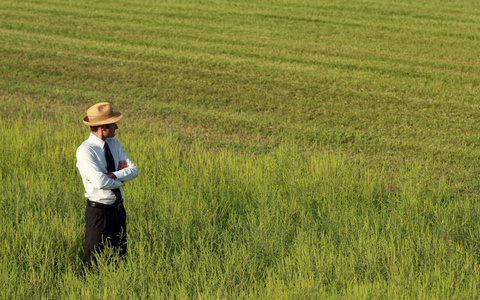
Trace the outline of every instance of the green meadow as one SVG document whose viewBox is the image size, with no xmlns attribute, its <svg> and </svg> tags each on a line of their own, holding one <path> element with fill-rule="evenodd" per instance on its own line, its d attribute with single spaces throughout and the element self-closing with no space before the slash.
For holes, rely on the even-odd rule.
<svg viewBox="0 0 480 300">
<path fill-rule="evenodd" d="M 117 1 L 2 0 L 0 10 L 0 299 L 474 299 L 480 297 L 480 168 L 480 59 L 480 8 L 474 0 L 433 1 L 353 0 L 243 0 Z M 116 137 L 139 169 L 139 177 L 123 186 L 128 220 L 128 260 L 120 261 L 106 252 L 93 273 L 79 275 L 83 255 L 85 202 L 83 186 L 76 165 L 75 150 L 90 133 L 82 121 L 88 107 L 100 101 L 110 101 L 123 115 Z"/>
</svg>

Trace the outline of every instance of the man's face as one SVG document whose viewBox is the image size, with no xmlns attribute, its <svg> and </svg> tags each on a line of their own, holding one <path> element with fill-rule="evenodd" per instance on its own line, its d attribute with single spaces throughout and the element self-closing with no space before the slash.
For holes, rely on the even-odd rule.
<svg viewBox="0 0 480 300">
<path fill-rule="evenodd" d="M 105 139 L 106 138 L 111 138 L 115 136 L 115 130 L 119 128 L 118 127 L 116 123 L 112 123 L 114 124 L 109 124 L 105 125 L 104 132 Z"/>
</svg>

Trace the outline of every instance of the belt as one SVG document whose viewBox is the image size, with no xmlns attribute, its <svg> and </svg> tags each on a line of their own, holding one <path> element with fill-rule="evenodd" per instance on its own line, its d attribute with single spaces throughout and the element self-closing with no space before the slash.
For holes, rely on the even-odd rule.
<svg viewBox="0 0 480 300">
<path fill-rule="evenodd" d="M 101 203 L 88 200 L 87 201 L 87 205 L 91 207 L 103 209 L 112 210 L 119 210 L 123 207 L 123 203 L 117 204 L 113 204 L 109 205 Z"/>
</svg>

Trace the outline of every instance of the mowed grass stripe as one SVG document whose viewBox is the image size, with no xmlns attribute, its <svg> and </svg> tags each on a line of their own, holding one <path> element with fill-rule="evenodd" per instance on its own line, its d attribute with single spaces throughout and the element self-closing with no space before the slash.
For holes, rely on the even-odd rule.
<svg viewBox="0 0 480 300">
<path fill-rule="evenodd" d="M 93 23 L 80 23 L 87 28 L 95 28 L 95 21 L 105 23 L 105 31 L 99 30 L 107 39 L 111 37 L 108 25 L 110 21 L 115 21 L 111 24 L 123 25 L 115 28 L 117 32 L 129 32 L 129 26 L 136 25 L 133 29 L 137 30 L 162 27 L 174 24 L 176 28 L 195 29 L 194 34 L 200 31 L 214 34 L 218 31 L 229 32 L 236 29 L 238 25 L 244 24 L 243 28 L 258 29 L 264 28 L 267 33 L 278 31 L 283 32 L 282 36 L 293 37 L 300 42 L 302 37 L 312 37 L 312 31 L 301 29 L 322 29 L 322 26 L 312 26 L 315 21 L 331 20 L 335 27 L 334 33 L 340 36 L 351 31 L 341 31 L 342 27 L 348 27 L 348 17 L 340 6 L 334 6 L 318 17 L 318 11 L 312 10 L 317 13 L 308 20 L 313 22 L 302 22 L 301 16 L 294 10 L 285 15 L 281 14 L 282 6 L 269 7 L 269 14 L 254 14 L 250 11 L 256 7 L 249 5 L 247 12 L 234 10 L 228 5 L 223 11 L 221 6 L 214 5 L 204 6 L 193 3 L 172 13 L 167 12 L 173 7 L 169 6 L 138 8 L 127 8 L 111 3 L 106 6 L 93 5 L 91 8 L 83 6 L 85 14 L 73 13 L 69 16 L 63 8 L 69 8 L 73 6 L 53 3 L 51 9 L 45 9 L 45 2 L 37 6 L 45 10 L 45 16 L 38 18 L 38 11 L 33 11 L 35 17 L 51 25 L 68 25 L 77 21 L 93 21 Z M 373 7 L 372 11 L 366 10 L 370 13 L 365 14 L 365 9 L 352 9 L 351 15 L 357 18 L 356 23 L 349 24 L 359 29 L 354 32 L 360 35 L 352 37 L 349 42 L 358 42 L 358 38 L 362 33 L 367 34 L 378 29 L 391 34 L 395 27 L 390 28 L 384 24 L 396 24 L 400 32 L 412 37 L 422 33 L 432 37 L 435 32 L 447 35 L 451 38 L 456 33 L 460 34 L 477 33 L 472 27 L 475 23 L 474 18 L 465 22 L 466 24 L 459 29 L 459 24 L 469 11 L 466 10 L 452 17 L 455 27 L 446 22 L 441 23 L 429 21 L 427 12 L 424 16 L 417 17 L 412 20 L 406 18 L 406 14 L 399 14 L 407 22 L 402 26 L 398 27 L 398 20 L 392 19 L 388 13 L 380 11 Z M 372 23 L 371 18 L 383 15 L 385 23 Z M 270 22 L 274 18 L 285 19 L 280 22 Z M 335 15 L 335 9 L 342 11 L 340 15 Z M 293 24 L 297 30 L 283 30 L 291 28 Z M 257 35 L 257 40 L 261 40 L 265 36 Z M 300 11 L 303 15 L 313 11 Z M 421 30 L 417 29 L 417 23 L 421 24 Z M 162 30 L 161 33 L 168 34 L 168 30 Z M 58 16 L 51 16 L 53 12 L 57 12 Z M 427 31 L 429 22 L 431 31 Z M 419 18 L 419 22 L 411 22 Z M 189 8 L 195 8 L 195 13 Z M 255 16 L 255 18 L 248 18 L 248 16 Z M 75 28 L 81 32 L 82 28 Z M 242 36 L 237 34 L 236 39 Z M 22 14 L 28 16 L 23 10 Z M 303 28 L 301 24 L 308 25 Z M 339 16 L 343 17 L 341 22 Z M 228 24 L 235 26 L 224 26 Z M 119 14 L 114 13 L 119 10 Z M 258 30 L 257 34 L 262 34 Z M 156 32 L 146 32 L 150 34 Z"/>
<path fill-rule="evenodd" d="M 251 50 L 257 57 L 241 58 L 242 48 L 233 47 L 228 55 L 214 52 L 216 47 L 229 48 L 225 45 L 211 44 L 206 44 L 208 48 L 197 42 L 194 46 L 171 48 L 165 47 L 161 48 L 125 45 L 119 42 L 113 43 L 86 41 L 81 41 L 69 38 L 61 38 L 35 34 L 30 34 L 22 37 L 9 30 L 5 36 L 11 36 L 10 40 L 16 45 L 20 40 L 27 42 L 32 40 L 49 46 L 45 51 L 55 54 L 61 51 L 75 50 L 90 53 L 104 52 L 104 55 L 113 56 L 120 61 L 122 57 L 129 61 L 135 59 L 139 62 L 150 62 L 154 66 L 158 61 L 169 60 L 162 64 L 193 64 L 206 70 L 210 69 L 215 72 L 215 68 L 222 67 L 222 73 L 239 73 L 238 66 L 247 65 L 252 68 L 256 68 L 257 73 L 263 70 L 262 75 L 274 74 L 270 77 L 276 77 L 283 74 L 278 72 L 288 72 L 295 76 L 306 75 L 313 85 L 318 83 L 318 79 L 325 80 L 329 77 L 337 78 L 328 72 L 326 77 L 320 72 L 323 68 L 352 70 L 351 77 L 365 78 L 369 74 L 373 74 L 381 84 L 383 75 L 409 80 L 400 87 L 411 86 L 414 92 L 417 79 L 425 80 L 423 86 L 430 81 L 439 80 L 446 82 L 460 82 L 467 87 L 474 87 L 478 85 L 478 78 L 475 74 L 478 65 L 474 70 L 471 63 L 471 73 L 466 73 L 464 67 L 453 64 L 443 64 L 439 66 L 432 60 L 420 61 L 416 60 L 404 61 L 400 64 L 383 57 L 380 61 L 373 57 L 364 56 L 369 62 L 362 64 L 358 61 L 358 51 L 354 51 L 350 56 L 348 51 L 339 51 L 340 55 L 320 58 L 316 56 L 310 61 L 303 56 L 284 54 L 273 54 L 261 55 L 258 49 Z M 25 46 L 16 46 L 11 50 L 15 53 L 28 51 Z M 372 84 L 368 86 L 363 84 L 362 89 L 374 90 L 379 88 Z M 32 47 L 30 51 L 34 53 L 40 50 Z M 470 89 L 464 89 L 458 92 L 465 93 Z M 415 65 L 422 65 L 422 67 L 415 67 Z M 150 64 L 141 64 L 145 67 Z M 395 91 L 394 87 L 390 90 Z"/>
<path fill-rule="evenodd" d="M 311 41 L 308 47 L 297 46 L 293 51 L 287 48 L 280 51 L 272 52 L 271 47 L 282 48 L 280 43 L 275 43 L 261 47 L 246 47 L 249 43 L 244 43 L 244 47 L 238 47 L 238 44 L 230 45 L 221 40 L 197 39 L 186 42 L 156 42 L 150 47 L 147 42 L 142 41 L 142 46 L 129 48 L 123 40 L 108 44 L 107 45 L 102 35 L 101 41 L 93 42 L 93 45 L 100 44 L 111 51 L 103 51 L 105 55 L 118 57 L 125 56 L 129 58 L 134 56 L 143 60 L 154 60 L 167 57 L 172 58 L 171 51 L 175 52 L 181 60 L 186 58 L 191 59 L 200 58 L 199 62 L 214 60 L 223 67 L 229 64 L 242 64 L 250 62 L 254 65 L 255 63 L 264 64 L 269 61 L 279 65 L 273 65 L 272 69 L 285 67 L 288 71 L 304 70 L 310 66 L 318 66 L 311 71 L 317 73 L 319 68 L 335 69 L 342 68 L 348 70 L 372 73 L 388 74 L 398 77 L 406 77 L 415 79 L 426 77 L 426 81 L 440 77 L 447 81 L 463 81 L 470 82 L 474 85 L 478 84 L 475 76 L 465 78 L 465 73 L 476 74 L 478 67 L 469 61 L 462 64 L 457 60 L 439 65 L 432 59 L 402 59 L 395 55 L 393 59 L 386 51 L 378 59 L 376 51 L 372 52 L 364 48 L 345 46 L 334 47 L 322 45 L 318 48 L 316 43 Z M 71 41 L 67 39 L 66 43 L 70 43 L 77 45 L 74 49 L 78 51 L 78 45 L 83 45 L 80 41 L 75 39 Z M 424 70 L 414 71 L 417 65 L 425 66 Z M 447 72 L 435 72 L 437 68 L 444 70 L 448 68 Z M 98 47 L 94 47 L 88 51 L 100 51 Z M 85 44 L 92 45 L 92 40 L 86 40 Z M 201 53 L 191 57 L 188 53 Z M 60 40 L 55 34 L 51 39 Z M 12 39 L 16 40 L 18 36 L 14 34 Z M 362 62 L 366 61 L 369 63 L 359 63 L 359 57 Z M 431 53 L 436 53 L 432 50 L 430 44 Z M 357 76 L 362 77 L 362 73 Z M 219 66 L 214 65 L 210 68 Z"/>
<path fill-rule="evenodd" d="M 146 22 L 134 27 L 128 28 L 130 23 L 135 21 L 135 19 L 127 19 L 123 20 L 114 14 L 111 19 L 116 21 L 110 26 L 114 27 L 109 31 L 108 21 L 107 23 L 104 18 L 97 19 L 97 23 L 99 21 L 103 22 L 100 30 L 103 34 L 99 36 L 96 36 L 97 39 L 103 42 L 111 40 L 115 40 L 125 44 L 133 43 L 137 42 L 144 46 L 164 47 L 168 47 L 168 42 L 166 42 L 167 46 L 162 44 L 163 35 L 171 32 L 162 28 L 160 34 L 156 35 L 158 30 L 147 31 L 145 35 L 151 38 L 141 39 L 142 35 L 141 29 L 147 26 Z M 224 40 L 210 40 L 210 35 L 206 35 L 204 31 L 211 32 L 213 36 L 215 33 L 219 31 L 226 28 L 222 24 L 218 25 L 217 19 L 211 17 L 210 24 L 214 23 L 216 27 L 212 30 L 210 30 L 204 26 L 205 24 L 201 22 L 198 18 L 195 19 L 195 23 L 193 23 L 193 27 L 198 28 L 202 28 L 203 34 L 198 35 L 198 32 L 189 33 L 187 36 L 181 34 L 188 34 L 177 29 L 182 28 L 186 31 L 191 29 L 189 28 L 183 28 L 186 26 L 185 15 L 181 13 L 179 20 L 181 20 L 181 26 L 178 26 L 176 31 L 171 34 L 177 37 L 169 45 L 175 44 L 177 48 L 178 47 L 183 49 L 191 47 L 191 51 L 202 51 L 202 45 L 198 42 L 204 39 L 207 45 L 212 42 L 214 48 L 213 50 L 217 50 L 220 48 L 226 48 L 225 52 L 232 54 L 232 49 L 231 49 L 226 45 L 224 44 Z M 359 54 L 354 52 L 351 56 L 352 60 L 358 59 L 359 56 L 366 60 L 375 59 L 367 53 L 361 53 L 363 49 L 368 49 L 367 46 L 372 44 L 375 40 L 380 40 L 385 47 L 384 38 L 388 38 L 390 43 L 395 46 L 397 39 L 393 37 L 384 36 L 374 39 L 369 38 L 368 35 L 373 29 L 368 30 L 368 28 L 361 28 L 354 34 L 358 35 L 353 40 L 366 40 L 367 43 L 363 44 L 365 45 L 355 45 L 352 50 L 348 49 L 348 47 L 342 48 L 334 48 L 333 52 L 331 56 L 338 56 L 340 52 L 340 56 L 347 55 L 351 51 L 355 51 L 356 50 L 361 52 Z M 290 52 L 288 48 L 290 44 L 296 45 L 300 43 L 300 47 L 297 46 L 300 51 L 303 51 L 302 56 L 308 55 L 308 49 L 304 49 L 301 41 L 302 33 L 305 32 L 310 32 L 313 30 L 303 30 L 300 28 L 292 33 L 296 39 L 295 43 L 291 43 L 275 44 L 275 39 L 272 40 L 273 44 L 271 43 L 265 45 L 268 46 L 267 51 L 272 47 L 282 46 L 283 50 L 281 51 L 284 53 L 288 53 Z M 91 29 L 100 27 L 100 26 L 96 27 L 94 22 L 92 25 L 85 26 L 91 30 L 82 33 L 82 29 L 77 27 L 75 30 L 79 32 L 74 34 L 79 37 L 88 36 L 88 34 L 93 34 Z M 444 41 L 435 50 L 433 41 L 429 39 L 429 54 L 434 55 L 442 49 L 445 48 Z M 415 41 L 415 33 L 407 33 L 406 37 L 399 40 L 403 45 L 408 38 L 410 44 Z M 43 33 L 47 32 L 53 27 L 58 26 L 56 23 L 52 25 L 47 23 L 49 25 L 48 28 L 37 28 L 36 33 Z M 237 47 L 237 51 L 234 51 L 233 54 L 237 56 L 242 55 L 239 53 L 249 53 L 249 51 L 245 51 L 246 49 L 242 47 L 239 48 Z M 422 46 L 426 43 L 424 39 L 420 39 L 412 45 Z M 464 67 L 470 65 L 467 61 L 463 65 L 459 65 L 460 62 L 457 59 L 454 64 Z M 183 43 L 183 44 L 178 42 L 183 38 L 190 38 L 193 39 Z M 259 32 L 255 32 L 257 33 L 255 40 L 263 40 L 264 37 L 258 35 Z M 262 52 L 259 48 L 250 51 L 258 55 L 257 53 Z M 468 48 L 468 47 L 462 38 L 462 49 Z M 262 18 L 256 18 L 254 22 L 248 24 L 246 25 L 250 25 L 258 21 L 262 21 Z M 245 43 L 245 45 L 252 45 L 252 38 Z M 280 56 L 280 60 L 285 60 L 289 61 L 289 58 L 284 57 Z M 258 59 L 267 59 L 270 57 L 263 56 L 259 56 Z M 238 34 L 235 34 L 235 40 L 238 41 L 240 37 Z M 313 40 L 313 48 L 318 44 Z M 311 64 L 313 61 L 306 61 L 305 64 Z M 151 36 L 156 36 L 153 42 Z M 273 53 L 273 59 L 278 54 Z M 312 54 L 317 55 L 319 51 L 317 51 Z M 159 25 L 155 25 L 154 29 L 159 27 Z M 278 30 L 283 30 L 283 28 L 275 28 Z M 114 34 L 120 32 L 121 36 Z M 298 27 L 299 23 L 295 23 L 295 26 Z M 431 32 L 426 32 L 431 37 Z M 165 26 L 167 24 L 160 24 L 161 26 Z M 229 21 L 232 22 L 232 18 L 229 18 Z M 390 32 L 386 31 L 386 34 L 392 33 Z M 441 41 L 445 38 L 440 37 Z M 146 21 L 150 22 L 151 20 L 147 19 Z M 158 20 L 158 16 L 156 16 L 156 20 Z M 200 47 L 195 47 L 196 44 Z M 362 34 L 366 35 L 368 36 L 362 36 Z M 70 19 L 68 18 L 61 18 L 64 19 Z M 284 31 L 285 32 L 292 32 L 290 31 Z M 208 51 L 212 50 L 207 48 Z M 135 15 L 134 13 L 129 15 Z M 83 25 L 86 25 L 84 21 Z M 234 28 L 236 26 L 230 26 Z M 341 32 L 340 35 L 343 38 Z M 394 53 L 397 55 L 400 53 Z M 463 54 L 462 57 L 466 57 Z M 298 62 L 298 56 L 296 62 Z M 368 20 L 370 18 L 365 18 Z M 93 36 L 91 38 L 95 39 Z M 233 45 L 238 46 L 238 44 Z M 363 48 L 358 47 L 363 46 Z M 121 24 L 121 27 L 118 26 Z"/>
</svg>

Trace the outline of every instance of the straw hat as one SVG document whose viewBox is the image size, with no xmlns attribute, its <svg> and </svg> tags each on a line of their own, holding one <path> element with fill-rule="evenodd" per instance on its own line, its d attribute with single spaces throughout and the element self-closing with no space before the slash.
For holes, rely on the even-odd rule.
<svg viewBox="0 0 480 300">
<path fill-rule="evenodd" d="M 116 122 L 122 118 L 122 114 L 119 112 L 114 112 L 110 103 L 106 102 L 102 102 L 94 105 L 87 110 L 87 116 L 83 120 L 86 125 L 91 126 L 97 126 L 107 124 L 111 124 Z"/>
</svg>

